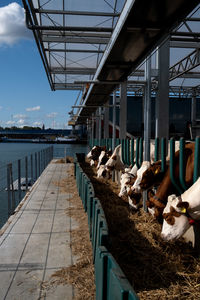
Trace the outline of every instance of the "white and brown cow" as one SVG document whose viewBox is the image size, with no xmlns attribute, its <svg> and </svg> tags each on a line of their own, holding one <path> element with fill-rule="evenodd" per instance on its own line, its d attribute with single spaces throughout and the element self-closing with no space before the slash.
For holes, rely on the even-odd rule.
<svg viewBox="0 0 200 300">
<path fill-rule="evenodd" d="M 118 195 L 119 197 L 123 197 L 123 196 L 127 195 L 129 188 L 134 184 L 138 169 L 136 164 L 131 168 L 125 168 L 125 172 L 121 174 L 120 185 L 121 186 L 120 191 Z"/>
<path fill-rule="evenodd" d="M 192 225 L 196 222 L 200 220 L 200 177 L 193 185 L 180 196 L 176 196 L 175 194 L 169 196 L 166 207 L 164 208 L 163 215 L 163 222 L 161 235 L 163 239 L 168 241 L 180 238 L 189 228 Z"/>
<path fill-rule="evenodd" d="M 106 151 L 106 147 L 104 146 L 100 146 L 96 145 L 98 146 L 94 146 L 89 153 L 88 153 L 86 157 L 90 160 L 90 164 L 91 166 L 96 165 L 98 164 L 98 160 L 100 155 L 102 151 Z"/>
</svg>

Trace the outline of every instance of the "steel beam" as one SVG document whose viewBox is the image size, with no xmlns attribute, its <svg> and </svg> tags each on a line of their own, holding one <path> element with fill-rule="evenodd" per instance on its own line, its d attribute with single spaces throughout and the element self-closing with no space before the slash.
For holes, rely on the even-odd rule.
<svg viewBox="0 0 200 300">
<path fill-rule="evenodd" d="M 94 16 L 111 17 L 119 17 L 120 14 L 118 13 L 99 12 L 79 11 L 60 10 L 43 9 L 34 9 L 35 14 L 36 13 L 45 14 L 49 14 L 54 15 L 52 14 L 65 15 L 72 15 L 89 16 Z"/>
<path fill-rule="evenodd" d="M 43 42 L 47 42 L 51 44 L 52 43 L 62 43 L 85 44 L 106 44 L 109 42 L 109 38 L 104 38 L 98 37 L 100 38 L 94 37 L 79 37 L 79 34 L 77 34 L 77 36 L 68 37 L 64 36 L 52 36 L 54 37 L 48 36 L 42 36 L 42 40 Z"/>
<path fill-rule="evenodd" d="M 51 68 L 50 71 L 53 74 L 76 74 L 80 75 L 78 74 L 87 75 L 93 75 L 95 73 L 96 69 L 92 68 L 65 68 L 67 69 L 61 68 Z M 84 83 L 80 82 L 76 81 L 78 82 L 74 82 L 75 86 L 77 84 L 79 85 Z"/>
<path fill-rule="evenodd" d="M 29 29 L 34 30 L 43 30 L 50 31 L 48 30 L 56 31 L 60 31 L 62 32 L 69 31 L 80 32 L 78 31 L 101 32 L 112 32 L 113 30 L 113 28 L 107 27 L 87 27 L 69 26 L 56 26 L 48 25 L 50 26 L 40 25 L 32 25 L 28 23 L 27 26 Z"/>
<path fill-rule="evenodd" d="M 169 69 L 169 81 L 171 81 L 193 69 L 200 65 L 200 50 L 198 49 L 196 49 L 187 56 L 180 61 L 174 65 Z"/>
<path fill-rule="evenodd" d="M 52 52 L 71 53 L 98 53 L 96 54 L 101 53 L 105 52 L 102 50 L 92 50 L 76 49 L 57 49 L 49 48 L 51 49 L 45 48 L 44 49 L 45 51 Z"/>
</svg>

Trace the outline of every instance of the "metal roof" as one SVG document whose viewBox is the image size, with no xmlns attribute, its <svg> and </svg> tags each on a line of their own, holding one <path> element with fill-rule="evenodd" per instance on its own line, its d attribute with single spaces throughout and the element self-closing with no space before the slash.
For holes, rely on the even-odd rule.
<svg viewBox="0 0 200 300">
<path fill-rule="evenodd" d="M 40 52 L 50 85 L 52 90 L 83 89 L 83 85 L 78 84 L 74 84 L 74 81 L 83 81 L 92 79 L 98 66 L 119 17 L 124 4 L 125 0 L 86 0 L 82 1 L 72 0 L 23 0 L 24 7 L 26 11 L 26 21 L 28 28 L 32 29 Z"/>
<path fill-rule="evenodd" d="M 151 0 L 86 0 L 82 1 L 76 0 L 22 0 L 26 11 L 26 22 L 28 27 L 33 30 L 36 41 L 48 78 L 52 90 L 82 89 L 86 87 L 79 103 L 85 107 L 78 109 L 78 119 L 89 115 L 96 110 L 97 106 L 101 106 L 107 102 L 110 94 L 120 83 L 128 78 L 130 89 L 140 71 L 141 80 L 144 72 L 142 68 L 137 69 L 146 56 L 171 33 L 171 43 L 193 44 L 199 48 L 199 31 L 191 30 L 195 20 L 187 20 L 180 26 L 181 21 L 199 4 L 199 0 L 167 0 L 163 1 Z M 181 68 L 175 66 L 170 72 L 176 76 Z M 178 88 L 180 83 L 178 78 L 176 86 L 174 77 L 171 84 Z M 192 58 L 192 48 L 187 54 Z M 133 70 L 137 70 L 137 74 L 132 74 Z M 92 82 L 86 85 L 85 82 Z M 200 53 L 196 53 L 197 58 Z"/>
</svg>

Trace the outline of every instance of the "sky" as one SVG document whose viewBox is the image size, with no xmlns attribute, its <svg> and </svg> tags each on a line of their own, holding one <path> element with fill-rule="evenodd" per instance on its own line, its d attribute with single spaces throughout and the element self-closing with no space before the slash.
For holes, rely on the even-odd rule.
<svg viewBox="0 0 200 300">
<path fill-rule="evenodd" d="M 16 127 L 31 126 L 37 126 L 42 127 L 43 123 L 46 128 L 64 129 L 69 128 L 67 124 L 69 117 L 68 112 L 71 111 L 71 106 L 74 104 L 79 91 L 51 91 L 49 83 L 34 39 L 31 31 L 26 28 L 24 20 L 24 9 L 21 1 L 17 0 L 15 2 L 7 0 L 1 0 L 0 3 L 0 126 L 5 127 L 18 126 Z"/>
</svg>

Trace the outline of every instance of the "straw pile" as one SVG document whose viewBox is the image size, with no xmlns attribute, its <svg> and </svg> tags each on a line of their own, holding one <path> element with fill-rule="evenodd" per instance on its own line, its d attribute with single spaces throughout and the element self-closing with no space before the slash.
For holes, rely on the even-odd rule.
<svg viewBox="0 0 200 300">
<path fill-rule="evenodd" d="M 66 157 L 54 160 L 53 163 L 73 163 L 73 157 L 67 156 Z"/>
<path fill-rule="evenodd" d="M 195 258 L 193 248 L 182 240 L 174 242 L 165 242 L 160 238 L 161 227 L 151 216 L 145 213 L 142 209 L 137 212 L 130 211 L 127 200 L 118 197 L 119 187 L 110 180 L 96 179 L 96 169 L 91 167 L 87 162 L 81 165 L 93 184 L 96 195 L 100 200 L 105 213 L 108 225 L 110 240 L 109 250 L 115 258 L 141 300 L 142 299 L 200 299 L 200 259 Z"/>
<path fill-rule="evenodd" d="M 83 208 L 81 200 L 79 196 L 76 188 L 76 184 L 73 173 L 73 166 L 68 173 L 69 176 L 64 180 L 59 183 L 53 183 L 60 186 L 60 191 L 64 193 L 72 193 L 72 197 L 67 201 L 70 201 L 70 205 L 66 212 L 72 219 L 76 220 L 77 224 L 76 228 L 71 230 L 70 234 L 71 236 L 71 245 L 73 256 L 77 256 L 77 260 L 70 266 L 66 268 L 59 270 L 52 275 L 52 279 L 50 284 L 54 286 L 58 284 L 70 284 L 74 287 L 75 291 L 75 300 L 84 300 L 95 299 L 94 267 L 93 265 L 92 248 L 89 237 L 87 217 Z"/>
</svg>

